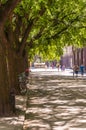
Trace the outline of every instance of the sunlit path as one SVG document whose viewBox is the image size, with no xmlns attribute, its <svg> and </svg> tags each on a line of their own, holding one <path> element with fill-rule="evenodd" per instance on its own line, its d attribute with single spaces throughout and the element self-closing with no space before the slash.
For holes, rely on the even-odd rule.
<svg viewBox="0 0 86 130">
<path fill-rule="evenodd" d="M 71 69 L 65 69 L 65 71 L 61 71 L 61 69 L 59 69 L 59 72 L 57 68 L 51 69 L 53 68 L 31 68 L 30 70 L 33 74 L 36 73 L 36 75 L 57 75 L 61 76 L 59 75 L 64 76 L 70 76 L 71 77 L 72 76 L 73 78 L 73 70 Z M 78 74 L 78 78 L 81 78 L 82 77 L 80 71 Z M 83 78 L 86 78 L 86 73 L 84 73 Z"/>
<path fill-rule="evenodd" d="M 45 74 L 47 75 L 42 75 L 42 71 L 40 76 L 38 73 L 32 73 L 31 76 L 30 84 L 28 88 L 28 99 L 27 104 L 26 119 L 24 123 L 24 130 L 86 130 L 86 81 L 81 79 L 67 79 L 56 76 L 57 75 L 52 76 Z"/>
</svg>

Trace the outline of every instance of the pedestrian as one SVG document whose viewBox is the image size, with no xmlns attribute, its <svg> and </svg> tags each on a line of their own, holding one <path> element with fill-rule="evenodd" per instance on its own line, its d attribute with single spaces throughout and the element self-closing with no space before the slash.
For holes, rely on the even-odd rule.
<svg viewBox="0 0 86 130">
<path fill-rule="evenodd" d="M 57 64 L 57 67 L 59 73 L 60 68 L 60 64 Z"/>
<path fill-rule="evenodd" d="M 73 70 L 73 78 L 75 73 L 77 78 L 78 77 L 79 67 L 78 65 L 74 65 Z"/>
<path fill-rule="evenodd" d="M 63 65 L 61 69 L 63 71 L 65 71 L 65 65 Z"/>
<path fill-rule="evenodd" d="M 80 71 L 83 78 L 85 67 L 82 63 L 80 66 Z"/>
</svg>

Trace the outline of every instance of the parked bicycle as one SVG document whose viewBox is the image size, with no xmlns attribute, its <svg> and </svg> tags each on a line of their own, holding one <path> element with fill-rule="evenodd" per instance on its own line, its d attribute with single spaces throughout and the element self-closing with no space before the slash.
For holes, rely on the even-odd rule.
<svg viewBox="0 0 86 130">
<path fill-rule="evenodd" d="M 19 73 L 18 79 L 19 77 L 19 82 L 20 92 L 21 94 L 25 94 L 27 92 L 27 88 L 28 78 L 25 74 L 25 72 L 24 72 L 20 74 Z"/>
</svg>

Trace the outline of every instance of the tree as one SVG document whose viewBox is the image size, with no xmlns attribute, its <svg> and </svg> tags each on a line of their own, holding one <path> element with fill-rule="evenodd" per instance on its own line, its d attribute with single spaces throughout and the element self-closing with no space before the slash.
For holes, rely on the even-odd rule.
<svg viewBox="0 0 86 130">
<path fill-rule="evenodd" d="M 79 36 L 79 31 L 82 36 L 81 30 L 83 30 L 79 28 L 81 23 L 82 23 L 83 19 L 85 23 L 85 13 L 82 12 L 85 12 L 85 2 L 80 0 L 76 2 L 76 1 L 58 1 L 54 0 L 48 1 L 49 0 L 45 1 L 47 2 L 40 0 L 36 2 L 35 1 L 35 5 L 34 5 L 34 1 L 23 0 L 20 5 L 16 8 L 14 12 L 14 18 L 13 16 L 11 20 L 15 22 L 10 22 L 15 24 L 12 25 L 15 25 L 13 33 L 15 33 L 16 34 L 14 39 L 16 39 L 15 43 L 16 47 L 16 52 L 17 50 L 18 54 L 22 54 L 26 52 L 27 44 L 29 44 L 29 53 L 31 49 L 33 46 L 35 50 L 36 47 L 39 48 L 39 51 L 42 50 L 41 52 L 44 53 L 48 52 L 48 46 L 52 46 L 54 44 L 54 48 L 56 48 L 56 51 L 53 51 L 57 53 L 56 55 L 60 56 L 61 53 L 62 55 L 62 48 L 66 45 L 74 44 L 79 45 L 81 45 L 81 43 L 77 40 Z M 41 28 L 44 28 L 42 32 L 41 33 L 40 37 L 36 37 L 34 36 L 41 32 L 40 31 Z M 29 9 L 29 14 L 28 12 Z M 78 24 L 78 29 L 77 27 Z M 31 44 L 34 43 L 33 45 Z M 53 44 L 52 43 L 53 40 Z M 76 40 L 76 44 L 75 42 Z M 57 51 L 58 49 L 58 53 Z"/>
<path fill-rule="evenodd" d="M 29 66 L 27 65 L 28 61 L 26 46 L 28 44 L 26 44 L 28 36 L 32 28 L 33 28 L 34 22 L 38 21 L 39 17 L 40 16 L 43 15 L 43 14 L 45 10 L 46 9 L 41 7 L 38 11 L 37 9 L 37 12 L 39 16 L 32 17 L 29 20 L 26 16 L 28 15 L 26 13 L 25 15 L 23 8 L 21 11 L 21 7 L 22 9 L 24 5 L 24 1 L 23 4 L 21 1 L 21 4 L 17 7 L 19 8 L 15 9 L 14 14 L 10 17 L 5 25 L 4 34 L 5 32 L 5 38 L 8 44 L 6 45 L 8 45 L 6 49 L 8 56 L 7 54 L 9 73 L 9 77 L 10 85 L 16 88 L 17 91 L 18 85 L 17 87 L 18 83 L 18 74 L 19 74 L 24 71 L 25 71 L 25 69 Z M 24 9 L 26 9 L 25 7 Z"/>
<path fill-rule="evenodd" d="M 48 46 L 54 46 L 55 49 L 56 47 L 56 51 L 52 49 L 50 50 L 54 52 L 50 52 L 53 53 L 55 53 L 56 52 L 58 56 L 60 56 L 65 45 L 83 46 L 85 40 L 86 34 L 85 36 L 86 30 L 86 26 L 85 28 L 86 22 L 85 23 L 86 18 L 85 1 L 77 0 L 79 1 L 72 0 L 74 1 L 65 1 L 59 0 L 61 1 L 51 0 L 49 5 L 49 3 L 48 3 L 46 11 L 44 15 L 39 20 L 35 25 L 34 29 L 32 30 L 28 38 L 29 46 L 30 48 L 30 44 L 36 48 L 33 49 L 32 47 L 31 52 L 32 51 L 32 49 L 34 54 L 34 49 L 38 48 L 38 53 L 46 54 L 47 51 L 47 57 L 50 51 L 49 49 L 48 51 Z M 41 25 L 43 29 L 44 28 L 42 32 L 41 31 L 41 36 L 37 38 L 38 37 L 34 37 L 37 35 L 38 31 L 40 32 Z"/>
<path fill-rule="evenodd" d="M 7 62 L 7 49 L 9 44 L 8 44 L 6 39 L 5 36 L 4 30 L 5 24 L 7 21 L 8 17 L 10 17 L 11 16 L 14 9 L 20 0 L 10 0 L 12 1 L 8 0 L 4 0 L 0 1 L 0 69 L 1 67 L 0 72 L 0 93 L 1 91 L 0 96 L 0 114 L 4 114 L 9 113 L 10 109 L 9 98 L 10 87 L 12 86 L 9 86 L 9 76 Z"/>
<path fill-rule="evenodd" d="M 27 66 L 28 68 L 27 61 L 28 63 L 27 50 L 30 57 L 38 52 L 39 53 L 45 58 L 47 53 L 47 57 L 53 58 L 57 56 L 58 58 L 62 53 L 62 51 L 65 45 L 75 44 L 77 45 L 81 44 L 81 39 L 85 39 L 85 11 L 85 1 L 77 0 L 79 1 L 71 0 L 67 0 L 69 1 L 63 0 L 58 1 L 56 0 L 45 0 L 47 1 L 41 0 L 36 1 L 32 0 L 22 0 L 20 4 L 16 7 L 16 6 L 19 1 L 20 0 L 11 0 L 13 1 L 5 0 L 1 0 L 5 3 L 1 4 L 3 3 L 0 4 L 1 8 L 2 16 L 1 14 L 0 30 L 1 30 L 0 34 L 0 38 L 2 42 L 1 46 L 1 50 L 6 54 L 4 60 L 6 72 L 9 72 L 6 74 L 10 76 L 5 78 L 8 79 L 10 87 L 12 86 L 15 87 L 17 83 L 17 75 L 23 71 L 24 71 Z M 15 9 L 13 13 L 13 11 L 14 7 Z M 78 43 L 78 38 L 80 39 Z"/>
</svg>

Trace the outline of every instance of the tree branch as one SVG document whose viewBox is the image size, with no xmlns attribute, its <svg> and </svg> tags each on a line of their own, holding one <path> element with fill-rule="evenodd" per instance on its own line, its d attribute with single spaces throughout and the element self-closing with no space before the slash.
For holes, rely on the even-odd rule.
<svg viewBox="0 0 86 130">
<path fill-rule="evenodd" d="M 12 13 L 17 4 L 22 0 L 9 0 L 5 3 L 7 4 L 1 5 L 0 10 L 0 22 L 3 22 L 3 24 Z"/>
<path fill-rule="evenodd" d="M 28 25 L 23 36 L 22 40 L 20 44 L 20 46 L 18 50 L 21 55 L 26 45 L 26 41 L 30 32 L 32 28 L 33 24 L 33 22 L 35 21 L 31 20 Z"/>
<path fill-rule="evenodd" d="M 21 55 L 26 45 L 26 41 L 31 30 L 35 22 L 36 23 L 39 19 L 41 17 L 38 17 L 41 16 L 45 13 L 46 9 L 47 8 L 42 7 L 40 11 L 39 10 L 39 16 L 35 17 L 37 18 L 32 19 L 29 23 L 26 29 L 23 37 L 21 42 L 19 50 L 18 50 Z"/>
<path fill-rule="evenodd" d="M 31 49 L 33 46 L 33 44 L 34 40 L 39 39 L 42 35 L 42 33 L 44 29 L 43 26 L 38 33 L 29 41 L 28 45 Z"/>
<path fill-rule="evenodd" d="M 77 18 L 71 19 L 68 23 L 68 24 L 55 34 L 50 37 L 53 38 L 53 39 L 59 37 L 59 35 L 60 35 L 65 31 L 76 21 L 78 21 L 76 20 L 80 17 L 78 16 L 75 17 Z"/>
</svg>

